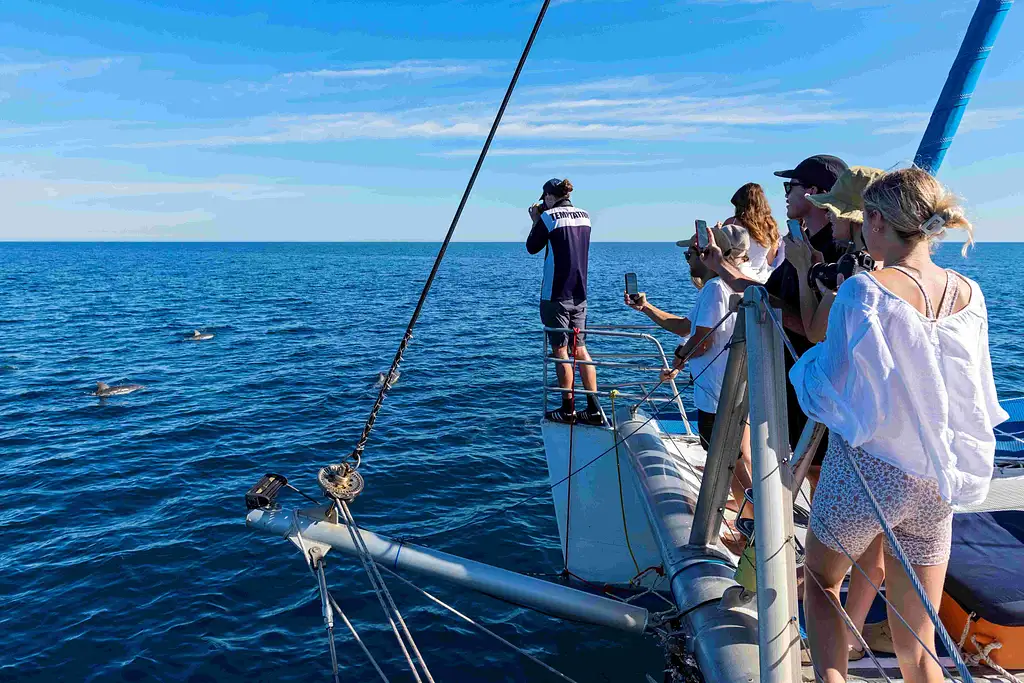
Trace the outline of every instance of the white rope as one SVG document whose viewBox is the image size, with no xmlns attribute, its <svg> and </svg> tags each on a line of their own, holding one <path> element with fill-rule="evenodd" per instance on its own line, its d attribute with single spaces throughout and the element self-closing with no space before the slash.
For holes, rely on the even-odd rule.
<svg viewBox="0 0 1024 683">
<path fill-rule="evenodd" d="M 971 635 L 970 640 L 978 654 L 969 654 L 966 650 L 965 645 L 975 613 L 971 612 L 968 616 L 959 642 L 958 647 L 968 665 L 975 665 L 984 664 L 1001 675 L 1005 676 L 1012 682 L 1016 677 L 991 659 L 990 655 L 992 651 L 1003 648 L 1003 644 L 997 640 L 983 646 L 978 641 L 976 636 Z"/>
<path fill-rule="evenodd" d="M 958 671 L 963 679 L 964 683 L 973 683 L 973 679 L 968 668 L 940 619 L 934 607 L 928 597 L 917 575 L 885 517 L 878 502 L 867 483 L 854 457 L 851 449 L 842 449 L 847 460 L 853 468 L 871 503 L 872 507 L 893 552 L 903 567 L 923 606 L 934 626 L 941 642 L 949 653 Z"/>
<path fill-rule="evenodd" d="M 355 547 L 355 551 L 366 572 L 372 586 L 398 644 L 417 683 L 423 683 L 409 650 L 395 623 L 395 615 L 401 624 L 403 633 L 409 634 L 409 630 L 401 619 L 401 614 L 395 614 L 397 606 L 392 613 L 390 607 L 395 604 L 383 583 L 383 578 L 378 585 L 379 573 L 376 569 L 376 564 L 362 541 L 362 535 L 359 533 L 347 505 L 335 498 L 335 507 L 345 521 L 345 525 Z"/>
<path fill-rule="evenodd" d="M 494 632 L 441 600 L 384 565 L 377 565 L 405 584 L 414 589 L 429 599 L 498 641 L 544 668 L 555 675 L 571 683 L 576 683 L 574 680 L 546 663 L 510 642 Z"/>
<path fill-rule="evenodd" d="M 944 678 L 950 681 L 955 681 L 952 677 L 948 676 L 945 668 L 933 649 L 924 643 L 898 610 L 892 604 L 881 590 L 880 586 L 875 584 L 864 570 L 850 554 L 826 521 L 821 520 L 825 529 L 840 548 L 840 552 L 851 562 L 851 566 L 861 573 L 864 578 L 886 605 L 898 618 L 932 659 L 939 665 L 943 672 Z M 883 673 L 881 665 L 867 645 L 860 632 L 856 630 L 857 637 L 865 651 L 871 658 L 876 667 Z M 811 503 L 801 488 L 800 492 L 809 508 Z M 815 575 L 805 566 L 805 576 L 809 574 L 813 577 Z"/>
<path fill-rule="evenodd" d="M 939 638 L 950 655 L 965 683 L 973 683 L 973 678 L 925 592 L 914 570 L 894 534 L 852 454 L 849 449 L 843 449 L 844 455 L 853 468 L 870 501 L 876 517 L 896 557 L 903 567 L 906 574 L 935 628 Z M 784 327 L 769 304 L 766 308 L 794 360 L 799 358 L 787 337 Z M 897 615 L 907 628 L 935 661 L 942 666 L 936 654 L 916 634 L 895 607 L 883 596 L 886 603 Z M 843 553 L 861 572 L 876 591 L 879 590 L 851 556 L 843 548 Z M 842 546 L 838 538 L 831 529 L 827 529 L 835 541 Z M 858 639 L 863 640 L 858 633 Z"/>
</svg>

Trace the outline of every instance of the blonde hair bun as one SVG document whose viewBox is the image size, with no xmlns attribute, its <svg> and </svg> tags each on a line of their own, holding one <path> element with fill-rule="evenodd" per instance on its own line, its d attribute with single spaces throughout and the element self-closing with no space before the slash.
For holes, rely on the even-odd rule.
<svg viewBox="0 0 1024 683">
<path fill-rule="evenodd" d="M 916 167 L 889 172 L 877 179 L 866 188 L 863 194 L 865 209 L 879 212 L 886 223 L 892 227 L 900 237 L 909 242 L 940 239 L 946 229 L 960 229 L 966 231 L 968 237 L 962 252 L 965 256 L 968 248 L 974 244 L 973 227 L 957 197 L 926 171 Z M 921 228 L 935 215 L 944 221 L 943 229 L 932 235 L 926 235 Z"/>
</svg>

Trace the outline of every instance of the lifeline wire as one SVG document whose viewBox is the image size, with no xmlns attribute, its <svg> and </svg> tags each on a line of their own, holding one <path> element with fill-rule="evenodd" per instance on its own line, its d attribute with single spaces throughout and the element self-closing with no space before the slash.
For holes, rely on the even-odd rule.
<svg viewBox="0 0 1024 683">
<path fill-rule="evenodd" d="M 546 669 L 555 675 L 572 683 L 576 683 L 573 679 L 505 639 L 494 632 L 431 594 L 384 565 L 379 563 L 378 566 L 396 578 L 417 591 L 432 601 L 448 610 L 455 615 L 522 655 Z"/>
<path fill-rule="evenodd" d="M 480 153 L 475 166 L 432 268 L 393 360 L 386 378 L 395 377 L 404 354 L 435 278 L 468 200 L 489 149 L 539 30 L 551 0 L 544 0 L 530 35 Z M 383 382 L 354 451 L 344 461 L 354 456 L 356 469 L 360 465 L 363 451 L 390 384 L 389 380 Z"/>
<path fill-rule="evenodd" d="M 606 455 L 614 451 L 617 446 L 625 441 L 628 436 L 615 441 L 612 446 L 558 481 L 533 494 L 510 505 L 471 519 L 464 523 L 457 526 L 418 536 L 399 539 L 405 542 L 415 542 L 460 530 L 485 520 L 507 512 L 519 506 L 544 495 L 577 474 L 595 463 Z M 731 344 L 723 347 L 704 370 L 697 374 L 684 388 L 692 384 L 696 387 L 696 380 L 706 372 L 720 355 L 730 348 Z M 660 414 L 663 408 L 655 408 L 652 415 L 645 420 L 637 429 L 638 430 L 652 421 Z M 682 395 L 682 389 L 669 399 L 672 400 Z"/>
</svg>

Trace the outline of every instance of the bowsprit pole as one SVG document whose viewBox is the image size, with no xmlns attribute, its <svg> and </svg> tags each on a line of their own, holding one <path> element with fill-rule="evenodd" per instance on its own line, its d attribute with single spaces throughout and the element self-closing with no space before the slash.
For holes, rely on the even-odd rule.
<svg viewBox="0 0 1024 683">
<path fill-rule="evenodd" d="M 358 468 L 361 463 L 362 454 L 379 411 L 405 352 L 436 275 L 450 243 L 496 132 L 550 4 L 550 0 L 544 0 L 532 30 L 480 153 L 477 161 L 426 282 L 391 365 L 371 410 L 355 449 L 342 463 L 354 458 L 354 467 Z"/>
<path fill-rule="evenodd" d="M 980 0 L 932 114 L 914 160 L 915 165 L 934 175 L 938 170 L 957 130 L 974 90 L 985 62 L 990 52 L 1007 13 L 1013 4 L 1013 0 Z"/>
</svg>

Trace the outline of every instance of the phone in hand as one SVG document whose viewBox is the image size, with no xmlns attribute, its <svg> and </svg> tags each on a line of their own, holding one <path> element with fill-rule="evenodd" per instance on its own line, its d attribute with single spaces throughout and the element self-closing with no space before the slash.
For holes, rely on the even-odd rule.
<svg viewBox="0 0 1024 683">
<path fill-rule="evenodd" d="M 695 222 L 698 248 L 702 251 L 706 249 L 709 245 L 709 235 L 706 221 L 697 219 Z"/>
<path fill-rule="evenodd" d="M 625 273 L 625 293 L 634 301 L 639 292 L 636 273 Z"/>
<path fill-rule="evenodd" d="M 789 233 L 795 241 L 808 242 L 802 228 L 800 219 L 787 219 L 787 226 Z"/>
</svg>

